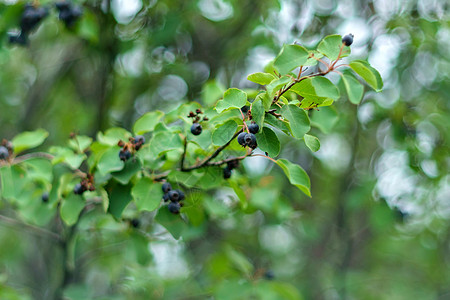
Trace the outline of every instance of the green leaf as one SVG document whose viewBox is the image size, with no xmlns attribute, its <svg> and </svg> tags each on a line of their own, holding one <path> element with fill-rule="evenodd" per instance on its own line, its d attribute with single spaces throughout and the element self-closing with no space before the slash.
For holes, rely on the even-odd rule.
<svg viewBox="0 0 450 300">
<path fill-rule="evenodd" d="M 321 53 L 327 57 L 332 61 L 336 60 L 339 56 L 340 51 L 342 44 L 342 37 L 339 35 L 330 35 L 326 37 L 319 43 L 317 50 Z M 349 55 L 350 53 L 350 47 L 344 46 L 340 57 L 345 57 Z"/>
<path fill-rule="evenodd" d="M 267 93 L 269 97 L 269 98 L 273 98 L 277 91 L 281 89 L 284 86 L 290 83 L 292 80 L 291 78 L 287 76 L 283 76 L 283 77 L 274 80 L 269 84 L 266 87 Z"/>
<path fill-rule="evenodd" d="M 356 104 L 356 105 L 360 103 L 362 99 L 364 91 L 364 88 L 362 84 L 355 78 L 352 75 L 344 73 L 342 77 L 343 82 L 348 95 L 349 101 L 354 104 Z"/>
<path fill-rule="evenodd" d="M 54 154 L 55 155 L 52 161 L 53 164 L 64 163 L 65 163 L 73 169 L 75 169 L 79 168 L 82 163 L 86 158 L 86 154 L 80 154 L 74 153 L 72 149 L 56 146 L 54 146 L 50 148 L 50 153 Z"/>
<path fill-rule="evenodd" d="M 222 100 L 218 101 L 216 105 L 216 111 L 219 113 L 230 108 L 240 108 L 246 104 L 247 100 L 247 94 L 243 91 L 236 88 L 231 88 L 226 91 Z"/>
<path fill-rule="evenodd" d="M 282 75 L 286 74 L 292 70 L 300 66 L 305 64 L 308 58 L 309 54 L 307 50 L 303 47 L 298 45 L 285 45 L 281 51 L 275 59 L 274 66 L 279 72 Z"/>
<path fill-rule="evenodd" d="M 148 238 L 143 235 L 136 232 L 131 235 L 131 248 L 130 250 L 134 251 L 136 256 L 136 261 L 143 266 L 148 265 L 152 258 L 152 256 L 149 250 L 149 242 Z"/>
<path fill-rule="evenodd" d="M 201 94 L 202 103 L 206 104 L 207 105 L 213 105 L 217 100 L 221 98 L 225 90 L 224 86 L 218 82 L 214 80 L 211 80 L 204 84 Z"/>
<path fill-rule="evenodd" d="M 292 135 L 297 138 L 303 138 L 304 134 L 306 134 L 310 129 L 310 123 L 309 118 L 306 112 L 302 109 L 294 105 L 290 104 L 288 105 L 284 105 L 281 111 L 282 116 L 288 120 L 289 120 L 289 123 Z"/>
<path fill-rule="evenodd" d="M 254 73 L 247 76 L 247 80 L 261 85 L 265 85 L 268 84 L 276 78 L 273 74 L 268 73 L 256 72 L 258 73 Z"/>
<path fill-rule="evenodd" d="M 314 66 L 318 64 L 318 59 L 322 58 L 324 55 L 321 53 L 315 50 L 311 50 L 313 51 L 309 51 L 309 56 L 312 56 L 312 54 L 315 58 L 310 57 L 304 65 L 305 66 Z"/>
<path fill-rule="evenodd" d="M 291 163 L 291 162 L 285 159 L 280 159 L 275 162 L 283 169 L 285 174 L 288 178 L 291 184 L 292 184 L 298 188 L 304 193 L 311 198 L 310 187 L 310 180 L 308 175 L 299 165 Z"/>
<path fill-rule="evenodd" d="M 167 229 L 175 239 L 179 239 L 181 235 L 186 228 L 187 227 L 183 220 L 181 219 L 179 215 L 176 215 L 169 212 L 167 206 L 164 206 L 159 209 L 157 214 L 155 217 L 155 221 L 157 222 Z"/>
<path fill-rule="evenodd" d="M 259 94 L 258 94 L 256 98 L 255 97 L 255 101 L 258 100 L 260 100 L 262 103 L 265 111 L 268 111 L 272 105 L 273 97 L 270 97 L 267 92 L 263 92 Z"/>
<path fill-rule="evenodd" d="M 133 129 L 134 132 L 139 135 L 144 134 L 144 133 L 153 131 L 155 126 L 160 122 L 160 120 L 164 115 L 164 113 L 160 111 L 153 111 L 145 114 L 140 117 L 135 123 Z"/>
<path fill-rule="evenodd" d="M 112 146 L 117 145 L 120 139 L 121 140 L 128 143 L 129 137 L 133 136 L 131 134 L 131 133 L 124 129 L 122 128 L 115 127 L 108 129 L 105 133 L 99 132 L 97 135 L 97 141 L 103 144 Z"/>
<path fill-rule="evenodd" d="M 149 144 L 148 150 L 153 156 L 157 157 L 170 150 L 178 149 L 182 149 L 183 145 L 179 134 L 166 131 L 162 131 L 155 134 L 152 138 Z"/>
<path fill-rule="evenodd" d="M 161 202 L 163 195 L 162 189 L 160 184 L 153 183 L 151 179 L 146 177 L 142 177 L 136 182 L 131 191 L 134 200 L 139 211 L 145 210 L 148 211 L 152 211 L 158 208 Z"/>
<path fill-rule="evenodd" d="M 313 111 L 311 119 L 311 124 L 316 127 L 320 129 L 323 133 L 330 133 L 333 128 L 334 127 L 338 120 L 338 115 L 336 109 L 333 107 L 326 107 L 322 108 L 318 111 Z"/>
<path fill-rule="evenodd" d="M 87 136 L 79 135 L 77 135 L 70 139 L 69 139 L 68 143 L 71 148 L 77 152 L 81 153 L 85 151 L 91 144 L 93 140 L 93 139 Z"/>
<path fill-rule="evenodd" d="M 66 225 L 70 226 L 76 223 L 78 219 L 80 213 L 84 207 L 85 203 L 85 202 L 82 197 L 73 193 L 70 193 L 68 197 L 68 198 L 62 200 L 62 202 L 60 210 L 61 219 L 63 220 Z"/>
<path fill-rule="evenodd" d="M 309 99 L 315 102 L 319 105 L 323 103 L 327 99 L 337 100 L 340 96 L 339 90 L 331 81 L 324 77 L 315 77 L 309 78 L 303 80 L 299 83 L 295 84 L 290 90 L 300 95 L 306 99 Z"/>
<path fill-rule="evenodd" d="M 125 166 L 124 167 L 121 171 L 117 172 L 112 172 L 111 175 L 119 182 L 124 185 L 128 183 L 134 175 L 135 175 L 142 169 L 142 165 L 139 159 L 130 159 L 125 162 Z"/>
<path fill-rule="evenodd" d="M 374 68 L 367 62 L 362 60 L 355 60 L 350 63 L 350 67 L 370 85 L 376 92 L 380 92 L 382 90 L 383 86 L 383 82 L 381 77 L 378 71 Z"/>
<path fill-rule="evenodd" d="M 306 145 L 311 151 L 315 152 L 319 150 L 320 148 L 320 142 L 318 138 L 314 136 L 306 134 L 304 136 L 304 140 Z"/>
<path fill-rule="evenodd" d="M 34 131 L 26 131 L 19 134 L 12 139 L 13 148 L 15 153 L 19 153 L 25 150 L 36 147 L 42 144 L 48 136 L 48 132 L 43 129 L 38 129 Z"/>
<path fill-rule="evenodd" d="M 212 135 L 212 141 L 214 145 L 220 146 L 226 144 L 233 136 L 236 132 L 238 125 L 234 120 L 230 120 L 216 127 Z"/>
<path fill-rule="evenodd" d="M 111 187 L 107 187 L 106 189 L 108 193 L 109 203 L 108 212 L 116 218 L 119 219 L 121 216 L 123 211 L 126 207 L 132 200 L 131 193 L 131 189 L 130 185 L 124 185 L 116 184 Z"/>
<path fill-rule="evenodd" d="M 24 182 L 25 181 L 21 178 L 25 175 L 23 169 L 16 166 L 5 165 L 0 168 L 1 192 L 2 198 L 9 199 L 16 199 L 19 195 L 23 186 Z"/>
<path fill-rule="evenodd" d="M 273 130 L 267 127 L 263 127 L 263 130 L 262 130 L 257 134 L 256 135 L 258 146 L 261 150 L 268 153 L 270 157 L 274 157 L 278 155 L 280 151 L 280 142 L 277 136 Z"/>
<path fill-rule="evenodd" d="M 246 275 L 249 276 L 253 273 L 253 266 L 250 262 L 244 255 L 239 252 L 238 252 L 229 246 L 226 247 L 226 252 L 227 256 L 230 261 L 234 266 L 236 268 L 241 272 Z"/>
<path fill-rule="evenodd" d="M 261 99 L 257 99 L 252 103 L 251 110 L 252 120 L 261 127 L 263 126 L 264 122 L 265 114 L 265 110 L 262 102 Z"/>
<path fill-rule="evenodd" d="M 98 171 L 103 175 L 105 175 L 108 173 L 122 170 L 124 166 L 124 161 L 120 160 L 119 155 L 120 147 L 116 146 L 109 148 L 106 152 L 102 153 L 104 154 L 100 157 L 97 167 Z"/>
</svg>

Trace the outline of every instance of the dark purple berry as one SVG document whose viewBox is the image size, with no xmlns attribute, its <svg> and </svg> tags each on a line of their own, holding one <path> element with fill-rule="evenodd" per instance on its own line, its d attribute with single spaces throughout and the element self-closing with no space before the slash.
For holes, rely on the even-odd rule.
<svg viewBox="0 0 450 300">
<path fill-rule="evenodd" d="M 168 209 L 171 213 L 175 214 L 179 214 L 180 212 L 181 207 L 179 203 L 177 202 L 170 202 L 168 206 Z"/>
<path fill-rule="evenodd" d="M 119 156 L 120 160 L 124 161 L 128 160 L 131 156 L 131 152 L 128 150 L 123 150 L 123 149 L 119 151 Z"/>
<path fill-rule="evenodd" d="M 82 195 L 86 190 L 86 188 L 80 183 L 79 183 L 75 185 L 73 192 L 78 195 Z"/>
<path fill-rule="evenodd" d="M 273 280 L 275 277 L 275 275 L 273 271 L 271 270 L 267 270 L 264 274 L 264 278 L 268 280 Z"/>
<path fill-rule="evenodd" d="M 175 202 L 179 201 L 180 195 L 180 194 L 178 190 L 172 190 L 168 192 L 168 193 L 170 200 Z"/>
<path fill-rule="evenodd" d="M 354 35 L 350 33 L 351 34 L 345 35 L 342 39 L 342 43 L 346 46 L 350 46 L 353 42 Z"/>
<path fill-rule="evenodd" d="M 75 23 L 82 15 L 82 11 L 81 7 L 77 6 L 73 6 L 70 2 L 66 1 L 62 1 L 55 3 L 55 5 L 59 12 L 59 19 L 64 22 L 67 27 L 72 27 Z"/>
<path fill-rule="evenodd" d="M 145 142 L 145 137 L 141 135 L 137 135 L 139 136 L 135 136 L 134 139 L 134 144 L 139 144 L 137 143 L 144 144 Z"/>
<path fill-rule="evenodd" d="M 133 228 L 137 228 L 140 226 L 140 222 L 139 219 L 134 218 L 134 219 L 131 220 L 130 223 Z"/>
<path fill-rule="evenodd" d="M 247 113 L 249 110 L 249 106 L 243 106 L 241 109 L 241 110 L 243 114 L 247 114 Z"/>
<path fill-rule="evenodd" d="M 227 162 L 227 167 L 231 170 L 232 170 L 238 167 L 239 165 L 239 160 L 235 159 L 237 160 L 232 160 Z"/>
<path fill-rule="evenodd" d="M 251 133 L 247 133 L 244 138 L 246 145 L 253 149 L 255 149 L 257 147 L 257 143 L 255 135 Z"/>
<path fill-rule="evenodd" d="M 223 175 L 224 179 L 228 179 L 230 178 L 232 174 L 232 170 L 227 167 L 226 166 L 223 170 Z"/>
<path fill-rule="evenodd" d="M 163 193 L 168 193 L 171 189 L 172 191 L 172 187 L 170 183 L 168 182 L 164 182 L 162 186 L 162 189 Z"/>
<path fill-rule="evenodd" d="M 246 146 L 245 136 L 248 134 L 245 132 L 243 132 L 241 133 L 237 136 L 237 140 L 240 145 L 244 147 Z"/>
<path fill-rule="evenodd" d="M 198 123 L 194 123 L 193 125 L 192 123 L 191 130 L 190 128 L 192 134 L 195 135 L 200 135 L 202 132 L 202 126 Z"/>
<path fill-rule="evenodd" d="M 3 146 L 0 146 L 0 159 L 2 160 L 6 160 L 9 156 L 9 152 L 7 148 Z"/>
<path fill-rule="evenodd" d="M 250 133 L 255 134 L 257 134 L 259 131 L 259 125 L 255 123 L 251 123 L 248 127 Z"/>
<path fill-rule="evenodd" d="M 41 197 L 42 201 L 45 203 L 47 203 L 49 200 L 49 194 L 48 192 L 44 192 Z"/>
<path fill-rule="evenodd" d="M 163 198 L 164 202 L 168 202 L 170 200 L 168 192 L 167 194 L 166 192 L 163 196 Z"/>
<path fill-rule="evenodd" d="M 30 4 L 27 4 L 21 18 L 20 26 L 22 31 L 22 33 L 27 33 L 34 29 L 42 19 L 46 17 L 48 14 L 48 9 L 44 7 L 36 7 Z"/>
<path fill-rule="evenodd" d="M 179 194 L 179 200 L 177 201 L 183 201 L 185 199 L 185 195 L 184 192 L 180 191 L 182 190 L 177 190 Z"/>
</svg>

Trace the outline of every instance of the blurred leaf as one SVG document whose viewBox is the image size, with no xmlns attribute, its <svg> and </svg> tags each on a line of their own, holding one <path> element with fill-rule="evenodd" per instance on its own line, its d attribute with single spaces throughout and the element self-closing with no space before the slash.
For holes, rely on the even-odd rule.
<svg viewBox="0 0 450 300">
<path fill-rule="evenodd" d="M 356 104 L 356 105 L 360 103 L 364 93 L 364 88 L 363 86 L 358 80 L 348 73 L 344 73 L 341 77 L 342 79 L 348 95 L 348 97 L 351 103 Z"/>
<path fill-rule="evenodd" d="M 158 211 L 157 216 L 156 214 L 155 221 L 157 222 L 167 229 L 172 236 L 176 239 L 179 239 L 181 236 L 186 227 L 186 226 L 185 222 L 181 219 L 179 215 L 176 215 L 169 212 L 167 206 L 162 206 Z"/>
<path fill-rule="evenodd" d="M 309 54 L 307 50 L 303 47 L 298 45 L 285 45 L 281 51 L 275 59 L 274 63 L 274 67 L 278 70 L 281 75 L 285 75 L 292 70 L 300 66 L 305 64 L 308 58 Z"/>
<path fill-rule="evenodd" d="M 66 225 L 71 226 L 77 222 L 80 213 L 84 207 L 85 203 L 84 199 L 79 195 L 75 195 L 74 193 L 70 193 L 67 197 L 68 198 L 63 199 L 62 202 L 60 210 L 61 219 L 63 220 Z"/>
<path fill-rule="evenodd" d="M 155 134 L 150 141 L 148 150 L 152 156 L 159 156 L 166 152 L 170 150 L 179 149 L 181 150 L 183 147 L 182 141 L 179 134 L 166 131 L 162 131 Z"/>
<path fill-rule="evenodd" d="M 122 128 L 114 127 L 105 131 L 105 133 L 100 132 L 97 134 L 97 138 L 98 142 L 99 142 L 106 145 L 114 146 L 118 144 L 119 140 L 121 140 L 125 142 L 128 142 L 129 138 L 133 135 L 126 130 Z"/>
<path fill-rule="evenodd" d="M 82 163 L 86 158 L 86 154 L 79 154 L 75 153 L 70 149 L 62 147 L 56 146 L 54 146 L 50 148 L 50 153 L 54 154 L 54 157 L 52 161 L 53 164 L 64 163 L 68 164 L 72 169 L 76 169 L 79 168 Z"/>
<path fill-rule="evenodd" d="M 240 108 L 244 106 L 246 104 L 247 100 L 247 94 L 241 90 L 240 90 L 236 88 L 232 88 L 227 90 L 224 94 L 223 100 L 218 101 L 216 105 L 216 109 L 218 113 L 222 113 L 221 112 L 230 108 Z"/>
<path fill-rule="evenodd" d="M 381 77 L 377 70 L 372 67 L 371 66 L 368 62 L 361 60 L 354 60 L 349 64 L 351 68 L 369 84 L 376 92 L 380 92 L 382 90 L 383 86 L 383 82 Z"/>
<path fill-rule="evenodd" d="M 314 136 L 306 134 L 304 136 L 304 140 L 307 147 L 313 152 L 315 152 L 319 150 L 320 148 L 320 142 L 318 138 Z"/>
<path fill-rule="evenodd" d="M 247 76 L 247 80 L 261 85 L 265 85 L 268 84 L 276 78 L 273 74 L 268 73 L 256 72 L 258 73 L 254 73 Z"/>
<path fill-rule="evenodd" d="M 221 146 L 227 143 L 233 136 L 236 132 L 238 125 L 234 120 L 229 120 L 223 124 L 216 126 L 216 127 L 212 135 L 212 140 L 213 144 L 217 146 Z"/>
<path fill-rule="evenodd" d="M 105 189 L 108 191 L 109 203 L 108 212 L 116 218 L 119 219 L 121 216 L 123 211 L 130 202 L 131 202 L 132 198 L 131 193 L 131 189 L 130 185 L 113 184 Z"/>
<path fill-rule="evenodd" d="M 48 136 L 48 132 L 43 129 L 38 129 L 34 131 L 29 131 L 23 132 L 19 134 L 12 139 L 12 143 L 14 148 L 14 153 L 19 153 L 25 150 L 36 147 L 42 144 Z"/>
<path fill-rule="evenodd" d="M 109 148 L 106 152 L 102 153 L 104 154 L 100 157 L 97 167 L 98 171 L 102 174 L 106 174 L 114 171 L 118 171 L 122 170 L 124 166 L 124 161 L 120 160 L 119 155 L 120 147 L 116 146 Z"/>
<path fill-rule="evenodd" d="M 130 181 L 132 177 L 142 170 L 142 165 L 139 159 L 133 158 L 130 159 L 126 161 L 123 169 L 117 172 L 112 172 L 111 174 L 116 180 L 122 184 L 126 184 Z"/>
<path fill-rule="evenodd" d="M 206 105 L 211 105 L 215 103 L 218 99 L 220 99 L 225 91 L 225 87 L 221 84 L 215 80 L 209 80 L 203 87 L 201 96 L 202 102 Z"/>
<path fill-rule="evenodd" d="M 290 127 L 292 135 L 297 138 L 301 139 L 310 129 L 310 121 L 308 116 L 304 110 L 294 105 L 290 104 L 282 106 L 281 112 L 282 116 L 288 120 Z"/>
<path fill-rule="evenodd" d="M 142 177 L 135 183 L 131 191 L 132 196 L 139 211 L 145 210 L 148 211 L 152 211 L 158 208 L 161 202 L 163 195 L 162 189 L 160 184 L 154 183 L 151 179 L 146 177 Z"/>
<path fill-rule="evenodd" d="M 152 256 L 149 250 L 149 242 L 147 238 L 141 234 L 136 233 L 132 233 L 134 234 L 131 234 L 131 242 L 132 250 L 134 250 L 136 257 L 137 262 L 141 265 L 145 266 L 149 264 L 152 258 Z"/>
<path fill-rule="evenodd" d="M 332 61 L 336 60 L 339 56 L 340 50 L 342 45 L 342 37 L 339 35 L 330 35 L 326 37 L 318 44 L 317 50 L 327 57 Z M 340 57 L 345 57 L 349 55 L 350 53 L 350 47 L 344 46 Z"/>
<path fill-rule="evenodd" d="M 149 132 L 153 131 L 155 126 L 160 122 L 160 120 L 164 115 L 164 113 L 160 111 L 154 111 L 146 113 L 142 116 L 136 121 L 134 125 L 133 130 L 136 134 L 141 135 L 147 132 Z"/>
<path fill-rule="evenodd" d="M 333 107 L 325 107 L 318 110 L 320 111 L 315 111 L 312 113 L 311 122 L 312 125 L 318 128 L 323 132 L 326 133 L 330 133 L 331 131 L 334 127 L 338 120 L 338 115 L 335 108 Z"/>
<path fill-rule="evenodd" d="M 226 248 L 226 252 L 227 256 L 230 261 L 234 266 L 236 268 L 246 276 L 250 276 L 253 272 L 253 266 L 245 256 L 231 247 L 231 246 L 227 247 Z"/>
<path fill-rule="evenodd" d="M 68 143 L 71 148 L 77 152 L 81 153 L 85 151 L 91 144 L 93 140 L 93 139 L 87 136 L 79 135 L 75 135 L 73 138 L 69 139 Z"/>
<path fill-rule="evenodd" d="M 299 165 L 291 163 L 291 162 L 285 159 L 278 159 L 276 163 L 281 167 L 291 183 L 300 189 L 304 193 L 311 198 L 310 187 L 310 180 L 308 175 Z"/>
<path fill-rule="evenodd" d="M 280 151 L 280 142 L 277 136 L 273 130 L 267 127 L 263 127 L 263 131 L 262 129 L 257 135 L 256 133 L 257 142 L 258 146 L 262 151 L 267 152 L 270 157 L 274 157 L 278 155 Z"/>
</svg>

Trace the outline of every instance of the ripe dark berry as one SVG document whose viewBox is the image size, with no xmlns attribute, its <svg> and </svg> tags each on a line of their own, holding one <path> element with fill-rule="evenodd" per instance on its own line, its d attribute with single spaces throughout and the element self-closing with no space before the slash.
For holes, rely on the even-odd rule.
<svg viewBox="0 0 450 300">
<path fill-rule="evenodd" d="M 49 194 L 48 192 L 44 192 L 41 197 L 42 201 L 45 203 L 47 203 L 49 200 Z"/>
<path fill-rule="evenodd" d="M 243 106 L 241 109 L 242 113 L 245 114 L 249 111 L 249 106 Z"/>
<path fill-rule="evenodd" d="M 134 139 L 134 144 L 139 144 L 137 143 L 144 144 L 145 142 L 145 137 L 141 135 L 137 135 L 139 136 L 135 136 Z"/>
<path fill-rule="evenodd" d="M 253 149 L 255 149 L 257 146 L 256 138 L 254 134 L 250 133 L 247 133 L 244 138 L 246 145 Z"/>
<path fill-rule="evenodd" d="M 119 156 L 120 160 L 124 161 L 128 160 L 131 156 L 131 152 L 128 150 L 123 150 L 123 149 L 119 151 Z"/>
<path fill-rule="evenodd" d="M 175 202 L 179 201 L 180 195 L 179 191 L 177 190 L 172 190 L 168 192 L 168 197 L 169 195 L 170 200 Z"/>
<path fill-rule="evenodd" d="M 168 202 L 170 200 L 168 192 L 167 194 L 166 192 L 163 196 L 163 198 L 164 202 Z"/>
<path fill-rule="evenodd" d="M 350 33 L 351 34 L 345 35 L 342 39 L 342 43 L 346 46 L 350 46 L 353 42 L 354 35 Z"/>
<path fill-rule="evenodd" d="M 244 147 L 246 146 L 245 137 L 248 134 L 245 132 L 243 132 L 239 134 L 237 138 L 238 143 L 242 146 Z"/>
<path fill-rule="evenodd" d="M 42 19 L 46 17 L 48 14 L 48 9 L 43 7 L 35 7 L 31 4 L 27 4 L 21 18 L 20 26 L 22 31 L 22 33 L 27 33 L 34 29 Z"/>
<path fill-rule="evenodd" d="M 171 189 L 172 191 L 172 187 L 171 184 L 168 182 L 164 182 L 162 186 L 162 190 L 164 193 L 168 193 Z"/>
<path fill-rule="evenodd" d="M 248 127 L 250 133 L 255 134 L 259 132 L 259 125 L 255 123 L 251 123 Z"/>
<path fill-rule="evenodd" d="M 131 220 L 130 223 L 132 227 L 137 228 L 140 226 L 140 222 L 139 219 L 134 218 L 134 219 Z"/>
<path fill-rule="evenodd" d="M 73 192 L 78 195 L 82 195 L 86 190 L 86 188 L 80 183 L 79 183 L 75 185 Z"/>
<path fill-rule="evenodd" d="M 177 190 L 179 194 L 179 200 L 177 201 L 183 201 L 185 199 L 185 195 L 184 192 L 180 191 L 182 190 Z"/>
<path fill-rule="evenodd" d="M 21 32 L 17 33 L 9 33 L 9 43 L 12 44 L 16 44 L 24 46 L 28 44 L 28 39 L 26 35 Z"/>
<path fill-rule="evenodd" d="M 235 159 L 237 160 L 232 160 L 227 162 L 227 167 L 231 170 L 232 170 L 238 167 L 239 165 L 239 160 Z"/>
<path fill-rule="evenodd" d="M 193 125 L 192 123 L 191 130 L 190 128 L 192 134 L 195 135 L 200 135 L 202 132 L 202 126 L 198 123 L 194 123 Z"/>
<path fill-rule="evenodd" d="M 4 160 L 8 158 L 9 156 L 9 152 L 7 148 L 3 146 L 0 146 L 0 160 Z"/>
<path fill-rule="evenodd" d="M 224 179 L 228 179 L 230 178 L 232 174 L 232 170 L 227 167 L 226 166 L 223 170 L 223 175 Z"/>
<path fill-rule="evenodd" d="M 271 270 L 267 270 L 264 274 L 264 278 L 268 280 L 273 280 L 275 277 L 275 275 L 273 271 Z"/>
<path fill-rule="evenodd" d="M 169 211 L 174 214 L 179 214 L 180 212 L 181 207 L 179 203 L 177 202 L 170 202 L 168 206 Z"/>
<path fill-rule="evenodd" d="M 67 27 L 72 27 L 75 23 L 81 16 L 82 15 L 82 11 L 81 7 L 75 6 L 73 6 L 70 2 L 66 1 L 61 1 L 56 3 L 55 4 L 55 5 L 59 12 L 59 19 L 64 22 Z"/>
</svg>

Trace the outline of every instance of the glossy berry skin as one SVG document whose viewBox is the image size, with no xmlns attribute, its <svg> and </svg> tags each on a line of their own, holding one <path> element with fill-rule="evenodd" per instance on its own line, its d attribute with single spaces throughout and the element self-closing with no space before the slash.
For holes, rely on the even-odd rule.
<svg viewBox="0 0 450 300">
<path fill-rule="evenodd" d="M 172 190 L 168 192 L 169 199 L 172 201 L 177 202 L 180 200 L 180 194 L 178 190 Z"/>
<path fill-rule="evenodd" d="M 74 190 L 73 189 L 74 194 L 81 195 L 85 192 L 86 189 L 85 188 L 81 183 L 79 183 L 75 185 Z"/>
<path fill-rule="evenodd" d="M 3 146 L 0 146 L 0 160 L 4 160 L 8 158 L 9 156 L 9 152 L 7 148 Z"/>
<path fill-rule="evenodd" d="M 227 167 L 226 166 L 223 170 L 223 175 L 224 179 L 228 179 L 230 178 L 232 174 L 232 170 Z"/>
<path fill-rule="evenodd" d="M 253 134 L 255 134 L 259 132 L 259 125 L 255 123 L 251 123 L 253 124 L 248 125 L 249 132 Z"/>
<path fill-rule="evenodd" d="M 353 34 L 347 34 L 349 35 L 345 35 L 342 39 L 342 43 L 346 46 L 350 46 L 353 42 L 353 38 L 354 38 Z"/>
<path fill-rule="evenodd" d="M 164 184 L 163 182 L 162 189 L 163 193 L 168 193 L 171 189 L 172 191 L 172 187 L 170 183 L 169 182 L 165 182 Z"/>
<path fill-rule="evenodd" d="M 241 133 L 237 136 L 237 140 L 240 145 L 244 147 L 246 146 L 245 136 L 248 134 L 245 132 L 243 132 Z"/>
<path fill-rule="evenodd" d="M 255 149 L 257 146 L 256 138 L 254 134 L 250 133 L 247 133 L 244 138 L 245 140 L 246 145 L 253 149 Z"/>
<path fill-rule="evenodd" d="M 42 202 L 47 203 L 49 200 L 49 194 L 48 192 L 44 192 L 41 197 Z"/>
<path fill-rule="evenodd" d="M 119 152 L 119 156 L 120 160 L 124 161 L 128 160 L 131 156 L 131 152 L 128 150 L 120 150 Z"/>
<path fill-rule="evenodd" d="M 180 213 L 181 205 L 177 202 L 170 202 L 168 206 L 168 210 L 172 213 L 174 214 L 178 214 Z"/>
<path fill-rule="evenodd" d="M 193 135 L 200 135 L 202 132 L 202 127 L 199 123 L 196 123 L 192 124 L 192 125 L 190 130 Z"/>
</svg>

